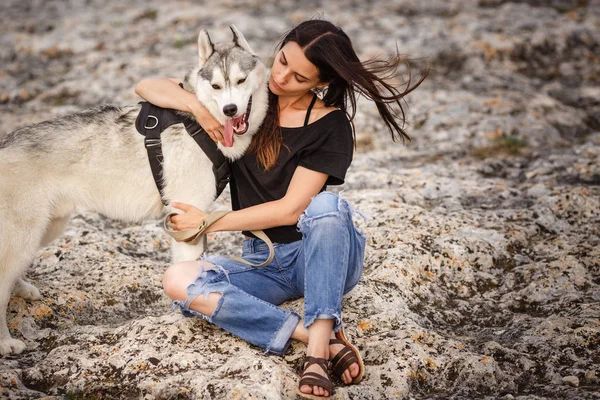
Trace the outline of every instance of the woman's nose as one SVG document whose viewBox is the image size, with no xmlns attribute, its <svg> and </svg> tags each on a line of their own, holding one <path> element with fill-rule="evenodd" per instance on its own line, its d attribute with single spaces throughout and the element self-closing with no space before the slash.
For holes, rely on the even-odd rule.
<svg viewBox="0 0 600 400">
<path fill-rule="evenodd" d="M 285 85 L 285 79 L 279 78 L 278 79 L 276 76 L 275 81 L 277 85 L 281 86 Z"/>
<path fill-rule="evenodd" d="M 274 76 L 274 78 L 275 82 L 280 86 L 284 85 L 287 81 L 287 79 L 285 73 L 280 73 Z"/>
</svg>

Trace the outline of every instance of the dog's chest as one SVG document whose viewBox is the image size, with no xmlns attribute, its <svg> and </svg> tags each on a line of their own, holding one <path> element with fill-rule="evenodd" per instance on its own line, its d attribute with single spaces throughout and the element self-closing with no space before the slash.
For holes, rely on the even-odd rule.
<svg viewBox="0 0 600 400">
<path fill-rule="evenodd" d="M 190 137 L 182 126 L 173 126 L 164 131 L 161 137 L 163 157 L 163 175 L 165 186 L 165 195 L 170 193 L 174 195 L 186 192 L 200 191 L 199 195 L 204 196 L 208 194 L 213 197 L 216 191 L 215 186 L 215 179 L 212 162 L 195 141 Z"/>
</svg>

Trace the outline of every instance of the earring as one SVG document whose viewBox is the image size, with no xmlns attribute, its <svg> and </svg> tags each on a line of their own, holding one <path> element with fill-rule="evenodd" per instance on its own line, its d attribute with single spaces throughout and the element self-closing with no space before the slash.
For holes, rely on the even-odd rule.
<svg viewBox="0 0 600 400">
<path fill-rule="evenodd" d="M 324 85 L 323 87 L 315 87 L 311 89 L 312 92 L 318 96 L 321 96 L 325 89 Z"/>
</svg>

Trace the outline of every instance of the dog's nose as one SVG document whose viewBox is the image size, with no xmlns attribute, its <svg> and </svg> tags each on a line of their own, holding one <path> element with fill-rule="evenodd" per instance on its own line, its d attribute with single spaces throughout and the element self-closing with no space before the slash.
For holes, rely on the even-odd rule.
<svg viewBox="0 0 600 400">
<path fill-rule="evenodd" d="M 227 116 L 231 117 L 235 115 L 237 112 L 237 106 L 234 104 L 229 104 L 223 107 L 223 113 Z"/>
</svg>

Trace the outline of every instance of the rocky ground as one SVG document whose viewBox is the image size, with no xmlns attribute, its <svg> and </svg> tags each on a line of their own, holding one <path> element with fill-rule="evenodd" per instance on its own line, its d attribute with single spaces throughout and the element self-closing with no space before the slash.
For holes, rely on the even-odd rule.
<svg viewBox="0 0 600 400">
<path fill-rule="evenodd" d="M 410 144 L 393 144 L 371 105 L 363 101 L 356 118 L 358 150 L 343 191 L 369 218 L 363 227 L 369 235 L 365 273 L 359 286 L 343 300 L 346 328 L 364 356 L 366 375 L 361 385 L 336 388 L 336 399 L 482 398 L 491 399 L 591 399 L 600 397 L 600 6 L 598 0 L 339 1 L 282 1 L 268 4 L 257 0 L 215 2 L 210 4 L 182 0 L 121 2 L 113 0 L 4 0 L 0 6 L 0 136 L 23 126 L 104 103 L 129 104 L 138 101 L 132 89 L 138 80 L 152 76 L 182 77 L 195 60 L 198 29 L 208 28 L 216 41 L 229 38 L 227 25 L 233 22 L 267 63 L 272 55 L 276 39 L 296 23 L 319 14 L 344 27 L 363 59 L 395 50 L 419 59 L 413 64 L 416 77 L 428 58 L 434 69 L 424 84 L 407 98 Z M 39 253 L 27 276 L 42 292 L 43 300 L 30 302 L 13 297 L 8 308 L 12 335 L 28 343 L 24 354 L 0 358 L 0 396 L 12 399 L 34 399 L 51 396 L 73 399 L 294 399 L 304 346 L 296 343 L 284 358 L 263 355 L 260 350 L 207 323 L 173 313 L 160 287 L 161 274 L 169 263 L 168 243 L 156 221 L 128 225 L 90 212 L 74 217 L 63 237 Z M 223 233 L 212 236 L 212 252 L 234 253 L 240 245 L 240 234 Z M 226 191 L 214 208 L 227 208 L 229 197 Z M 301 300 L 285 305 L 302 313 Z"/>
</svg>

